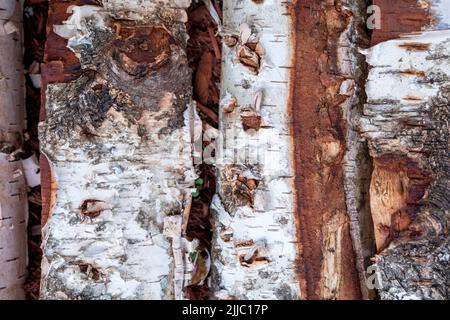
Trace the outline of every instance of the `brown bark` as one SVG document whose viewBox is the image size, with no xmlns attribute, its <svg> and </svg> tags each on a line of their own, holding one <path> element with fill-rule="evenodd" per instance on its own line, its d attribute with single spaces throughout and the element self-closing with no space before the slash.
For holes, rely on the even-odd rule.
<svg viewBox="0 0 450 320">
<path fill-rule="evenodd" d="M 372 4 L 379 7 L 381 11 L 381 28 L 373 30 L 372 39 L 372 45 L 375 45 L 386 40 L 398 38 L 400 35 L 420 31 L 424 27 L 432 24 L 433 20 L 431 15 L 430 8 L 425 6 L 420 1 L 414 0 L 398 0 L 394 1 L 386 0 L 374 0 Z"/>
<path fill-rule="evenodd" d="M 347 75 L 342 71 L 338 61 L 339 49 L 339 38 L 349 26 L 352 13 L 329 1 L 298 1 L 293 12 L 295 16 L 296 49 L 292 101 L 293 135 L 295 150 L 295 164 L 296 174 L 295 183 L 297 194 L 297 212 L 299 224 L 300 244 L 299 268 L 303 295 L 306 299 L 361 299 L 358 273 L 356 269 L 355 256 L 350 235 L 350 225 L 347 211 L 344 184 L 344 158 L 346 147 L 347 122 L 341 104 L 348 98 L 339 92 L 343 81 L 355 75 Z M 336 284 L 334 288 L 326 287 L 331 281 Z M 332 269 L 327 268 L 331 263 Z"/>
</svg>

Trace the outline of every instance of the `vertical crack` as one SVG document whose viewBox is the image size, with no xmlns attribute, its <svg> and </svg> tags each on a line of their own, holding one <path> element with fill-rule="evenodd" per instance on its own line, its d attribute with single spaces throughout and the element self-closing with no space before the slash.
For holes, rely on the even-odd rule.
<svg viewBox="0 0 450 320">
<path fill-rule="evenodd" d="M 218 27 L 204 3 L 194 1 L 188 11 L 188 30 L 189 38 L 187 50 L 189 65 L 193 71 L 193 83 L 194 97 L 199 115 L 203 124 L 203 131 L 209 127 L 218 128 L 219 85 L 221 76 L 221 37 L 217 35 Z M 197 191 L 194 193 L 186 231 L 187 237 L 191 240 L 195 238 L 200 241 L 199 250 L 211 253 L 212 227 L 211 215 L 211 203 L 216 190 L 216 180 L 215 169 L 213 165 L 202 162 L 195 167 L 199 177 L 196 184 Z M 187 288 L 187 297 L 192 300 L 205 300 L 210 298 L 209 276 L 201 283 L 194 283 Z M 222 5 L 222 0 L 210 1 L 220 16 Z M 208 143 L 202 142 L 202 148 L 206 147 Z M 202 271 L 196 269 L 197 273 Z"/>
<path fill-rule="evenodd" d="M 27 158 L 33 156 L 39 158 L 40 154 L 39 148 L 38 129 L 39 115 L 41 107 L 41 96 L 40 79 L 41 73 L 40 66 L 44 61 L 44 51 L 46 40 L 46 28 L 48 12 L 48 1 L 42 1 L 38 2 L 27 0 L 24 3 L 23 19 L 24 31 L 24 66 L 27 71 L 26 80 L 26 104 L 27 126 L 25 135 L 24 150 Z M 41 244 L 41 213 L 42 209 L 41 186 L 39 185 L 29 189 L 28 194 L 29 219 L 28 224 L 28 276 L 24 286 L 26 294 L 26 299 L 35 300 L 39 299 L 41 272 L 40 266 L 42 257 Z"/>
<path fill-rule="evenodd" d="M 372 160 L 369 154 L 367 142 L 363 140 L 359 128 L 359 120 L 362 115 L 364 106 L 367 101 L 367 96 L 365 90 L 365 85 L 368 75 L 368 66 L 364 55 L 358 51 L 370 47 L 372 32 L 365 23 L 368 21 L 367 10 L 372 1 L 356 1 L 355 8 L 358 12 L 351 28 L 356 40 L 352 53 L 356 59 L 354 76 L 355 90 L 352 103 L 347 110 L 347 117 L 348 125 L 346 142 L 347 147 L 344 183 L 345 187 L 347 211 L 350 218 L 350 232 L 356 257 L 356 267 L 358 271 L 361 291 L 363 299 L 372 299 L 376 298 L 376 292 L 368 288 L 366 282 L 366 270 L 370 264 L 370 260 L 376 252 L 374 229 L 370 207 L 370 186 L 373 169 Z"/>
</svg>

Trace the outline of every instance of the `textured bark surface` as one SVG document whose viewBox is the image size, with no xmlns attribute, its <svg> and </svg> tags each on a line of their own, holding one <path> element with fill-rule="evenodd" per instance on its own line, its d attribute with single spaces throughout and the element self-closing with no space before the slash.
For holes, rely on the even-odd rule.
<svg viewBox="0 0 450 320">
<path fill-rule="evenodd" d="M 300 295 L 295 266 L 297 241 L 295 225 L 293 183 L 293 171 L 291 159 L 289 107 L 290 75 L 292 56 L 291 20 L 287 12 L 291 1 L 265 1 L 261 3 L 254 1 L 224 1 L 223 16 L 223 27 L 226 32 L 237 35 L 239 43 L 235 43 L 230 35 L 231 46 L 223 48 L 222 99 L 219 111 L 219 128 L 224 137 L 223 150 L 217 164 L 218 194 L 213 201 L 215 223 L 212 248 L 214 268 L 213 272 L 214 296 L 223 299 L 298 299 Z"/>
<path fill-rule="evenodd" d="M 367 60 L 371 68 L 366 88 L 368 103 L 364 109 L 364 116 L 361 120 L 361 128 L 368 140 L 374 165 L 370 189 L 370 202 L 373 219 L 378 255 L 374 261 L 382 281 L 379 292 L 382 299 L 435 299 L 448 298 L 448 187 L 448 115 L 449 101 L 447 96 L 449 72 L 448 67 L 448 32 L 437 32 L 420 35 L 420 30 L 440 30 L 449 28 L 450 1 L 404 1 L 392 3 L 388 1 L 374 1 L 382 10 L 382 29 L 373 31 L 372 44 L 402 36 L 403 40 L 382 42 L 369 51 Z"/>
<path fill-rule="evenodd" d="M 362 129 L 369 142 L 371 154 L 374 158 L 374 170 L 371 186 L 371 205 L 378 250 L 382 252 L 376 256 L 376 267 L 382 278 L 382 286 L 379 291 L 382 299 L 449 299 L 449 293 L 449 220 L 449 125 L 450 87 L 449 80 L 450 68 L 449 59 L 450 31 L 435 31 L 381 43 L 369 50 L 367 59 L 371 67 L 366 88 L 368 99 L 362 120 Z"/>
<path fill-rule="evenodd" d="M 450 99 L 450 31 L 419 33 L 424 30 L 449 29 L 450 0 L 425 0 L 373 1 L 381 10 L 381 29 L 366 30 L 368 0 L 224 1 L 222 25 L 218 26 L 225 45 L 199 54 L 200 63 L 191 78 L 186 51 L 185 11 L 190 1 L 128 1 L 104 0 L 100 8 L 95 0 L 51 1 L 43 81 L 45 109 L 41 112 L 40 141 L 50 163 L 43 162 L 43 219 L 51 215 L 45 228 L 42 298 L 75 299 L 184 299 L 183 289 L 191 280 L 193 244 L 182 237 L 201 238 L 201 248 L 207 247 L 212 233 L 210 298 L 231 299 L 373 299 L 377 293 L 368 287 L 367 269 L 372 260 L 382 281 L 379 293 L 382 299 L 441 299 L 449 297 L 448 123 Z M 212 139 L 203 144 L 205 154 L 215 145 L 217 191 L 210 170 L 203 171 L 203 187 L 195 185 L 209 204 L 212 200 L 212 231 L 203 216 L 208 214 L 207 204 L 190 202 L 196 174 L 192 161 L 192 138 L 202 136 Z M 208 67 L 222 56 L 221 100 L 218 115 L 208 107 L 220 100 L 210 81 L 218 75 Z M 191 101 L 191 80 L 203 123 L 203 131 Z M 212 27 L 203 30 L 214 40 Z M 186 228 L 189 210 L 195 214 Z"/>
<path fill-rule="evenodd" d="M 68 7 L 72 5 L 96 5 L 96 1 L 75 0 L 73 1 L 51 1 L 49 5 L 47 23 L 47 38 L 44 53 L 44 62 L 41 66 L 42 89 L 41 90 L 41 106 L 39 120 L 44 121 L 46 117 L 46 93 L 47 84 L 66 82 L 76 79 L 81 67 L 79 61 L 73 52 L 67 46 L 67 40 L 57 35 L 53 30 L 53 25 L 61 25 L 64 21 L 70 17 L 71 13 L 67 12 Z M 56 193 L 56 185 L 51 173 L 50 166 L 47 159 L 42 153 L 39 160 L 41 171 L 42 215 L 41 213 L 42 225 L 45 225 L 55 200 L 54 196 Z"/>
<path fill-rule="evenodd" d="M 372 0 L 373 5 L 378 6 L 381 14 L 381 23 L 380 28 L 373 30 L 372 39 L 372 44 L 375 45 L 383 41 L 397 38 L 403 34 L 429 29 L 448 29 L 450 26 L 450 14 L 448 9 L 450 5 L 450 0 L 398 0 L 394 1 L 388 0 Z"/>
<path fill-rule="evenodd" d="M 355 46 L 364 47 L 368 45 L 364 29 L 366 7 L 364 1 L 298 1 L 293 11 L 295 17 L 296 49 L 292 102 L 293 130 L 296 177 L 295 181 L 300 232 L 300 270 L 303 296 L 310 299 L 349 299 L 368 298 L 372 296 L 365 286 L 365 269 L 373 252 L 373 236 L 368 205 L 368 185 L 367 176 L 370 172 L 370 162 L 367 157 L 364 144 L 359 141 L 353 122 L 360 114 L 364 97 L 361 87 L 364 75 L 364 64 Z"/>
<path fill-rule="evenodd" d="M 191 157 L 191 130 L 194 113 L 191 103 L 191 80 L 185 52 L 186 40 L 184 23 L 187 19 L 184 11 L 190 1 L 164 2 L 162 6 L 152 1 L 103 1 L 103 7 L 90 6 L 70 7 L 71 16 L 63 26 L 53 25 L 53 32 L 68 39 L 68 45 L 80 61 L 81 68 L 76 79 L 66 83 L 48 84 L 46 95 L 46 120 L 40 124 L 41 149 L 49 160 L 56 184 L 55 204 L 44 230 L 44 256 L 41 298 L 76 299 L 164 299 L 182 298 L 185 259 L 181 237 L 184 210 L 189 201 L 195 177 Z M 67 68 L 68 64 L 63 62 L 61 69 Z"/>
<path fill-rule="evenodd" d="M 22 287 L 26 277 L 27 255 L 27 203 L 25 179 L 21 158 L 22 136 L 25 125 L 25 108 L 23 68 L 22 58 L 23 48 L 21 23 L 22 19 L 22 9 L 19 1 L 12 0 L 0 1 L 0 299 L 24 299 L 24 292 Z"/>
</svg>

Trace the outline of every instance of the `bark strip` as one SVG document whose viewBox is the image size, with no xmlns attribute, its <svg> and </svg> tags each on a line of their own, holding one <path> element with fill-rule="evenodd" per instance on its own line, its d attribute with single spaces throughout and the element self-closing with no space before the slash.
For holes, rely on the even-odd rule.
<svg viewBox="0 0 450 320">
<path fill-rule="evenodd" d="M 357 118 L 361 108 L 361 84 L 363 65 L 355 47 L 355 42 L 362 46 L 367 45 L 367 37 L 364 32 L 365 5 L 363 1 L 298 1 L 293 11 L 295 18 L 296 45 L 292 115 L 295 153 L 294 160 L 296 176 L 295 183 L 297 195 L 296 210 L 299 219 L 300 249 L 299 261 L 303 296 L 308 299 L 351 299 L 368 298 L 372 296 L 363 285 L 365 278 L 365 268 L 373 251 L 370 215 L 367 205 L 367 182 L 363 179 L 370 171 L 370 163 L 365 154 L 364 145 L 360 143 L 352 121 Z"/>
<path fill-rule="evenodd" d="M 292 1 L 224 1 L 223 16 L 223 28 L 224 36 L 221 101 L 219 111 L 219 130 L 224 140 L 217 142 L 220 153 L 217 164 L 218 184 L 218 193 L 213 200 L 212 206 L 215 220 L 213 239 L 213 294 L 221 299 L 298 299 L 300 295 L 295 266 L 297 242 L 293 201 L 293 170 L 291 162 L 289 99 L 292 54 L 291 21 L 287 10 Z"/>
<path fill-rule="evenodd" d="M 449 29 L 450 1 L 412 1 L 406 0 L 394 2 L 378 0 L 373 3 L 381 8 L 382 28 L 374 31 L 372 41 L 376 45 L 367 52 L 367 60 L 371 68 L 366 86 L 368 102 L 364 109 L 361 121 L 361 129 L 369 144 L 374 166 L 370 188 L 370 202 L 378 254 L 375 258 L 377 284 L 382 299 L 449 299 L 448 285 L 449 280 L 448 265 L 448 227 L 449 223 L 448 208 L 448 114 L 449 108 L 448 87 L 449 71 L 448 58 L 449 36 L 448 31 L 420 32 L 424 30 L 434 30 Z M 396 37 L 400 39 L 382 42 Z"/>
<path fill-rule="evenodd" d="M 449 149 L 450 65 L 448 61 L 450 38 L 450 32 L 446 30 L 423 33 L 381 43 L 371 49 L 367 57 L 368 63 L 372 66 L 366 86 L 368 101 L 360 124 L 368 140 L 375 167 L 371 184 L 371 206 L 379 255 L 375 259 L 375 265 L 381 278 L 379 291 L 382 299 L 449 299 L 449 221 Z"/>
</svg>

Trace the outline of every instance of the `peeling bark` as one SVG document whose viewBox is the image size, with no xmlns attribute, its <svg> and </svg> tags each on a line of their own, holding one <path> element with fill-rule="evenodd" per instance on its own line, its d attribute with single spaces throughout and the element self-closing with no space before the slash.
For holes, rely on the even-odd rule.
<svg viewBox="0 0 450 320">
<path fill-rule="evenodd" d="M 27 199 L 24 170 L 21 159 L 22 136 L 25 125 L 25 113 L 24 82 L 22 57 L 23 49 L 22 26 L 22 7 L 19 1 L 9 0 L 0 2 L 0 134 L 0 299 L 24 299 L 23 285 L 26 277 L 27 257 Z"/>
<path fill-rule="evenodd" d="M 293 169 L 291 163 L 289 112 L 290 73 L 292 57 L 291 19 L 287 13 L 291 1 L 265 1 L 261 3 L 225 1 L 223 11 L 223 29 L 229 36 L 239 38 L 235 43 L 227 41 L 223 49 L 222 98 L 219 110 L 219 128 L 225 140 L 218 142 L 220 153 L 217 164 L 218 192 L 211 205 L 214 210 L 213 258 L 214 268 L 212 278 L 214 295 L 221 299 L 298 299 L 300 295 L 299 283 L 296 278 L 296 251 L 297 242 L 294 209 Z M 236 99 L 235 107 L 229 108 L 230 101 Z"/>
<path fill-rule="evenodd" d="M 63 25 L 53 25 L 54 32 L 68 40 L 68 46 L 80 61 L 81 68 L 76 79 L 65 83 L 48 84 L 46 92 L 46 119 L 40 125 L 41 150 L 49 160 L 56 185 L 55 203 L 44 229 L 43 245 L 44 251 L 41 297 L 47 299 L 182 299 L 185 276 L 185 242 L 182 237 L 183 213 L 189 202 L 195 178 L 191 154 L 191 141 L 194 112 L 191 102 L 191 80 L 186 55 L 185 11 L 190 1 L 180 1 L 157 4 L 153 1 L 103 1 L 103 7 L 89 5 L 69 7 L 71 15 Z"/>
<path fill-rule="evenodd" d="M 359 117 L 364 101 L 362 86 L 364 79 L 364 62 L 355 45 L 363 47 L 368 45 L 364 28 L 366 7 L 364 1 L 299 1 L 293 11 L 295 17 L 296 47 L 293 100 L 293 134 L 295 150 L 296 187 L 300 234 L 300 271 L 304 297 L 310 299 L 353 299 L 374 297 L 365 285 L 365 269 L 373 252 L 373 236 L 368 205 L 368 185 L 367 176 L 371 170 L 367 152 L 356 130 L 354 121 Z"/>
<path fill-rule="evenodd" d="M 379 255 L 375 259 L 375 265 L 382 278 L 382 286 L 379 290 L 382 299 L 449 299 L 449 267 L 449 205 L 448 196 L 449 180 L 448 159 L 450 88 L 449 80 L 450 66 L 448 62 L 450 38 L 450 31 L 435 31 L 384 42 L 372 48 L 368 53 L 367 59 L 371 69 L 366 87 L 368 100 L 361 123 L 362 129 L 368 140 L 375 167 L 371 184 L 371 206 Z"/>
<path fill-rule="evenodd" d="M 374 299 L 376 295 L 366 271 L 372 260 L 382 281 L 379 293 L 382 299 L 445 299 L 449 298 L 448 117 L 450 101 L 449 31 L 420 32 L 426 30 L 449 29 L 449 0 L 426 0 L 372 1 L 382 9 L 382 29 L 371 32 L 366 29 L 367 0 L 224 1 L 223 24 L 210 3 L 211 17 L 217 21 L 224 45 L 199 55 L 200 64 L 192 79 L 186 55 L 187 36 L 185 24 L 189 0 L 133 1 L 103 0 L 101 8 L 96 1 L 58 1 L 50 3 L 49 32 L 43 78 L 45 109 L 40 126 L 41 146 L 52 172 L 43 164 L 44 217 L 51 216 L 44 230 L 42 299 L 184 299 L 186 285 L 203 283 L 210 265 L 199 271 L 199 263 L 209 263 L 209 237 L 212 231 L 212 273 L 207 286 L 213 299 Z M 198 192 L 192 160 L 198 156 L 191 143 L 202 135 L 206 138 L 204 156 L 215 147 L 217 188 L 210 188 L 207 198 L 213 213 L 212 230 L 201 230 L 203 225 L 194 225 L 208 210 L 207 205 L 191 202 L 191 191 Z M 222 54 L 221 100 L 218 114 L 207 107 L 218 102 L 218 94 L 208 95 L 217 72 L 210 67 Z M 200 115 L 219 130 L 201 122 L 191 102 L 193 80 Z M 200 234 L 208 237 L 207 242 L 186 241 Z M 196 215 L 188 226 L 190 208 L 197 206 Z M 205 30 L 214 39 L 213 28 Z"/>
</svg>

